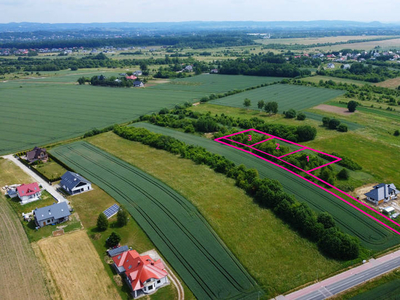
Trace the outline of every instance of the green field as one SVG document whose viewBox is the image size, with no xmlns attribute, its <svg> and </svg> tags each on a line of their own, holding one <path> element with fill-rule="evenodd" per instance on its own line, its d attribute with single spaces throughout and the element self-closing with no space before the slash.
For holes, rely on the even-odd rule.
<svg viewBox="0 0 400 300">
<path fill-rule="evenodd" d="M 238 150 L 201 137 L 146 123 L 136 123 L 132 126 L 146 128 L 154 132 L 172 136 L 186 143 L 201 146 L 211 152 L 220 154 L 236 164 L 243 164 L 249 168 L 254 168 L 258 170 L 260 176 L 278 180 L 282 185 L 285 191 L 296 196 L 299 201 L 308 203 L 313 210 L 318 211 L 327 211 L 332 215 L 340 228 L 344 231 L 359 238 L 363 246 L 374 251 L 379 251 L 395 245 L 400 242 L 400 237 L 376 222 L 352 208 L 347 204 L 319 188 L 314 186 L 300 178 L 274 165 L 264 162 L 258 158 Z"/>
<path fill-rule="evenodd" d="M 371 290 L 364 293 L 358 295 L 350 299 L 357 300 L 396 300 L 400 299 L 400 279 L 397 279 L 390 282 L 384 284 Z"/>
<path fill-rule="evenodd" d="M 257 105 L 258 101 L 263 100 L 266 102 L 276 101 L 278 104 L 279 113 L 289 109 L 295 109 L 296 111 L 312 107 L 319 104 L 327 101 L 344 94 L 343 91 L 310 87 L 289 85 L 279 84 L 269 86 L 226 97 L 211 101 L 209 103 L 227 106 L 244 108 L 243 103 L 246 98 L 251 99 L 251 104 L 250 109 L 258 110 Z"/>
<path fill-rule="evenodd" d="M 191 92 L 170 91 L 166 94 L 164 90 L 146 89 L 130 89 L 72 85 L 56 84 L 44 84 L 38 85 L 26 83 L 20 89 L 18 83 L 0 83 L 0 105 L 2 109 L 2 116 L 0 120 L 1 133 L 0 138 L 0 154 L 3 154 L 34 147 L 34 146 L 47 144 L 78 136 L 94 128 L 102 128 L 112 124 L 126 122 L 136 118 L 143 114 L 157 112 L 163 107 L 169 107 L 200 98 L 203 94 Z"/>
<path fill-rule="evenodd" d="M 202 75 L 180 79 L 175 79 L 168 83 L 160 84 L 150 88 L 152 89 L 161 90 L 176 91 L 201 92 L 209 94 L 212 93 L 221 93 L 236 89 L 244 89 L 262 84 L 276 82 L 282 80 L 282 77 L 261 77 L 255 76 L 233 75 L 204 74 L 203 74 Z"/>
<path fill-rule="evenodd" d="M 110 154 L 96 147 L 85 142 L 78 142 L 55 148 L 50 152 L 65 163 L 103 189 L 111 196 L 126 207 L 130 213 L 193 292 L 197 298 L 202 299 L 257 297 L 260 288 L 231 253 L 224 245 L 193 205 L 179 194 L 158 180 Z"/>
</svg>

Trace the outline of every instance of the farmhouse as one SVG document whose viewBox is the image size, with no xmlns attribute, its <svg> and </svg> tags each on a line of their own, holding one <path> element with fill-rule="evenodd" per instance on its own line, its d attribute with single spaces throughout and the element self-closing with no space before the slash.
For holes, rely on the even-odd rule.
<svg viewBox="0 0 400 300">
<path fill-rule="evenodd" d="M 48 155 L 46 151 L 46 149 L 37 147 L 36 146 L 33 150 L 26 153 L 26 160 L 30 163 L 32 163 L 39 160 L 40 161 L 46 162 L 48 159 Z"/>
<path fill-rule="evenodd" d="M 134 81 L 133 84 L 134 87 L 144 87 L 144 83 L 141 81 Z"/>
<path fill-rule="evenodd" d="M 41 227 L 52 224 L 50 225 L 58 224 L 63 222 L 68 221 L 70 214 L 70 210 L 68 206 L 67 202 L 56 203 L 51 205 L 40 208 L 36 208 L 33 212 L 35 222 L 38 227 Z"/>
<path fill-rule="evenodd" d="M 372 190 L 364 195 L 367 196 L 367 200 L 374 203 L 375 205 L 390 201 L 391 200 L 397 199 L 397 195 L 400 191 L 396 189 L 395 185 L 393 184 L 387 184 L 381 183 L 381 184 L 374 186 Z"/>
<path fill-rule="evenodd" d="M 335 65 L 332 63 L 328 63 L 327 68 L 331 69 L 335 68 Z"/>
<path fill-rule="evenodd" d="M 128 80 L 135 80 L 138 78 L 136 76 L 132 75 L 124 77 Z"/>
<path fill-rule="evenodd" d="M 134 298 L 144 295 L 156 292 L 161 287 L 168 284 L 167 272 L 164 265 L 161 260 L 154 261 L 149 255 L 140 256 L 138 252 L 134 250 L 126 250 L 122 252 L 116 249 L 109 255 L 114 254 L 112 257 L 114 264 L 113 265 L 119 275 L 123 276 L 131 291 Z"/>
<path fill-rule="evenodd" d="M 91 190 L 92 189 L 91 184 L 90 182 L 78 174 L 73 172 L 67 171 L 61 178 L 60 186 L 71 195 L 79 194 L 80 193 Z"/>
<path fill-rule="evenodd" d="M 218 72 L 218 69 L 211 69 L 210 73 L 215 74 L 219 73 Z"/>
<path fill-rule="evenodd" d="M 19 186 L 16 188 L 18 197 L 19 197 L 23 205 L 24 204 L 39 200 L 41 195 L 41 191 L 38 185 L 38 183 L 34 182 L 36 183 L 27 184 L 23 184 Z"/>
<path fill-rule="evenodd" d="M 142 71 L 138 71 L 140 70 L 133 72 L 133 75 L 137 76 L 141 76 L 142 75 Z"/>
<path fill-rule="evenodd" d="M 187 66 L 183 69 L 188 72 L 192 72 L 193 71 L 193 67 L 190 65 Z"/>
</svg>

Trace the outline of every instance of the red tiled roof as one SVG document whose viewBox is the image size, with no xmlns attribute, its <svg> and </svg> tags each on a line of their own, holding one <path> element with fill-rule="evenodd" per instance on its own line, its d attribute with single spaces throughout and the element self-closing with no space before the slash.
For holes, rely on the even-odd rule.
<svg viewBox="0 0 400 300">
<path fill-rule="evenodd" d="M 144 285 L 143 284 L 148 280 L 153 278 L 158 279 L 164 278 L 168 274 L 165 270 L 165 266 L 163 264 L 160 260 L 154 261 L 149 255 L 140 256 L 138 252 L 134 250 L 130 250 L 122 253 L 113 257 L 112 258 L 115 264 L 119 267 L 123 266 L 127 275 L 131 281 L 133 290 L 143 289 Z"/>
<path fill-rule="evenodd" d="M 137 77 L 133 75 L 129 76 L 124 77 L 127 79 L 133 80 L 137 79 Z"/>
<path fill-rule="evenodd" d="M 26 184 L 22 184 L 21 186 L 17 187 L 17 192 L 19 196 L 29 196 L 34 194 L 40 191 L 40 189 L 37 183 L 35 182 L 36 183 Z"/>
</svg>

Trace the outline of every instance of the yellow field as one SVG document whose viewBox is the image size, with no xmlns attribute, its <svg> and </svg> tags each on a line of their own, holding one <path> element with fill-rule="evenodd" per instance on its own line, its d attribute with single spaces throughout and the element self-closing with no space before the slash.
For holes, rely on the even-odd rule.
<svg viewBox="0 0 400 300">
<path fill-rule="evenodd" d="M 45 258 L 46 263 L 60 291 L 62 299 L 120 299 L 118 292 L 104 269 L 103 265 L 94 247 L 85 231 L 78 231 L 58 237 L 54 237 L 41 240 L 37 243 Z"/>
<path fill-rule="evenodd" d="M 348 44 L 342 45 L 344 44 L 335 45 L 331 46 L 327 46 L 315 48 L 315 49 L 319 49 L 321 51 L 338 51 L 345 48 L 350 49 L 364 50 L 368 51 L 373 49 L 377 46 L 381 47 L 381 49 L 380 50 L 392 48 L 396 47 L 399 48 L 400 46 L 400 40 L 398 37 L 397 39 L 393 39 L 380 41 L 373 41 L 356 43 Z"/>
<path fill-rule="evenodd" d="M 377 86 L 389 88 L 392 88 L 397 89 L 400 85 L 400 77 L 396 77 L 398 78 L 389 79 L 379 83 L 375 84 Z"/>
</svg>

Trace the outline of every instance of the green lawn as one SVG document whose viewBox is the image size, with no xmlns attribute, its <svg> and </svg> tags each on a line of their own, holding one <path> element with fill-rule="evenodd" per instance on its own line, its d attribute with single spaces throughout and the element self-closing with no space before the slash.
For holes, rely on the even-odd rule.
<svg viewBox="0 0 400 300">
<path fill-rule="evenodd" d="M 340 78 L 328 76 L 316 75 L 318 76 L 314 76 L 303 78 L 300 80 L 308 82 L 319 83 L 320 80 L 327 81 L 331 80 L 336 83 L 343 83 L 359 85 L 365 85 L 363 84 L 371 85 L 371 83 L 370 82 L 355 80 L 343 78 Z"/>
<path fill-rule="evenodd" d="M 37 170 L 48 178 L 51 179 L 55 179 L 61 177 L 67 170 L 55 162 L 50 159 L 49 160 L 49 161 L 45 163 L 39 164 L 34 166 L 36 170 Z"/>
<path fill-rule="evenodd" d="M 254 168 L 258 170 L 260 177 L 266 177 L 278 180 L 282 185 L 285 191 L 296 196 L 300 202 L 306 202 L 314 211 L 327 211 L 333 216 L 338 225 L 343 231 L 360 238 L 361 244 L 367 248 L 376 251 L 381 251 L 398 244 L 400 240 L 399 236 L 391 232 L 375 221 L 364 215 L 352 208 L 347 204 L 319 188 L 314 186 L 300 178 L 280 168 L 241 151 L 218 143 L 211 140 L 190 134 L 187 134 L 170 129 L 156 126 L 146 123 L 136 123 L 132 126 L 146 128 L 154 132 L 172 136 L 186 143 L 201 146 L 207 149 L 208 151 L 222 155 L 236 164 L 243 164 L 249 168 Z M 320 139 L 320 143 L 316 142 L 307 143 L 308 146 L 327 152 L 337 151 L 337 148 L 333 149 L 327 149 L 326 145 L 334 139 Z M 350 139 L 346 145 L 354 145 L 350 134 L 346 134 L 342 136 Z M 340 151 L 341 154 L 354 158 L 353 154 L 348 154 L 347 151 Z M 364 147 L 358 149 L 360 152 L 367 153 Z M 385 165 L 391 162 L 388 160 Z"/>
<path fill-rule="evenodd" d="M 138 167 L 172 187 L 195 205 L 226 244 L 249 272 L 259 283 L 270 297 L 277 295 L 314 279 L 316 270 L 324 276 L 340 268 L 340 264 L 321 255 L 315 245 L 300 237 L 270 211 L 259 207 L 240 189 L 236 187 L 234 181 L 221 174 L 211 171 L 207 166 L 194 164 L 192 161 L 178 158 L 173 154 L 121 138 L 111 132 L 88 138 L 89 142 L 106 151 Z M 292 252 L 293 246 L 297 250 Z"/>
<path fill-rule="evenodd" d="M 178 193 L 158 180 L 127 163 L 85 142 L 78 142 L 55 148 L 50 152 L 65 163 L 102 188 L 125 207 L 139 224 L 197 297 L 202 299 L 236 297 L 254 297 L 259 292 L 259 287 L 227 248 L 223 244 L 194 206 Z"/>
<path fill-rule="evenodd" d="M 274 101 L 278 103 L 278 109 L 280 113 L 289 109 L 295 109 L 296 111 L 312 107 L 319 104 L 327 101 L 344 94 L 343 91 L 301 86 L 281 84 L 273 85 L 248 91 L 230 96 L 210 101 L 213 104 L 243 108 L 244 99 L 249 98 L 251 101 L 250 109 L 258 110 L 257 105 L 258 101 L 263 100 L 266 102 Z"/>
</svg>

